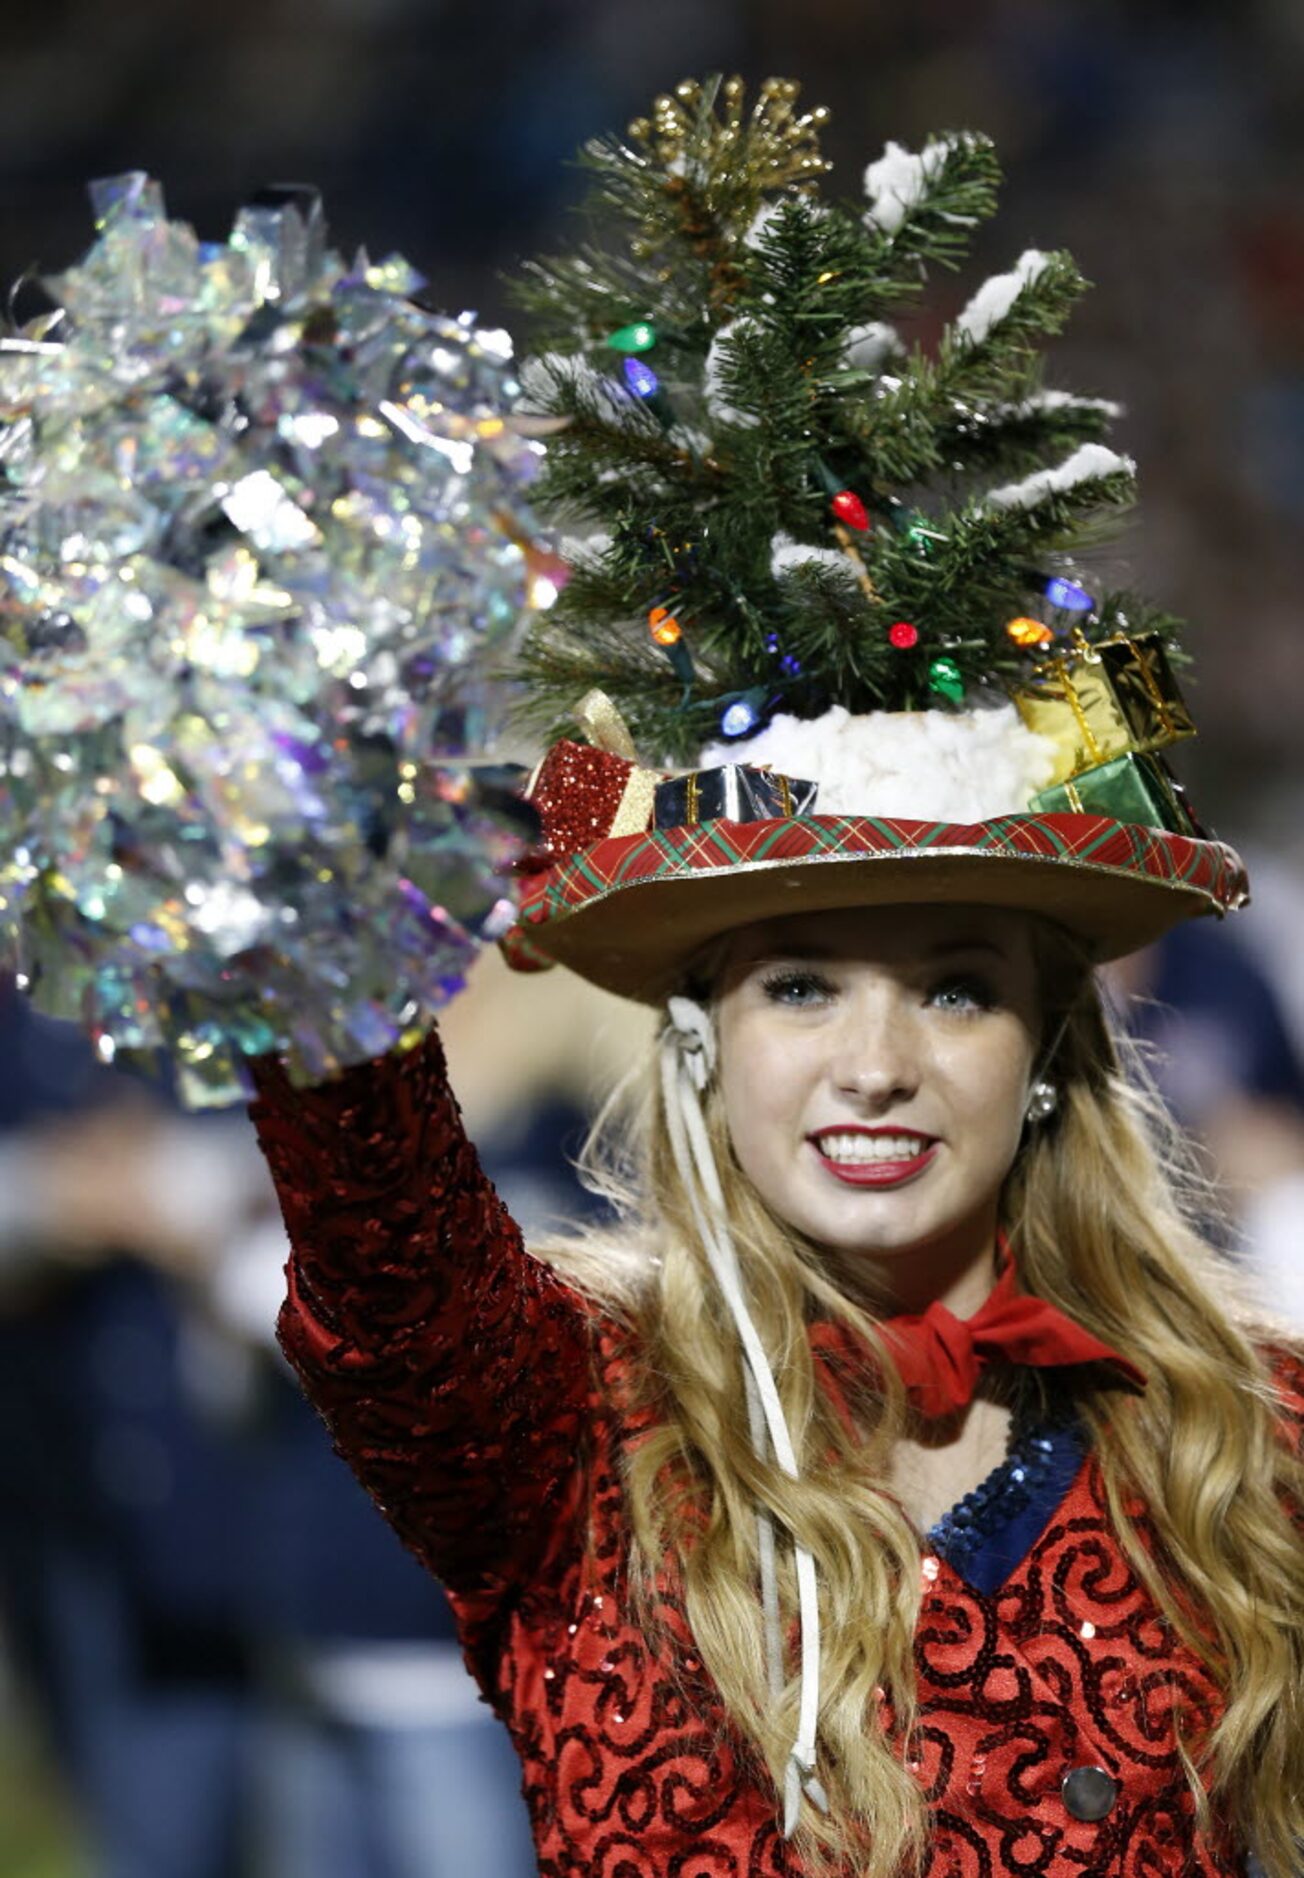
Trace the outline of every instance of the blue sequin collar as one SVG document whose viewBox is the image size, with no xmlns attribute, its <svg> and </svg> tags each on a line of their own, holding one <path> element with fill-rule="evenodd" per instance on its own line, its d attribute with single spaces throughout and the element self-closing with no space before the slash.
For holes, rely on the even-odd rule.
<svg viewBox="0 0 1304 1878">
<path fill-rule="evenodd" d="M 976 1589 L 995 1591 L 1024 1559 L 1055 1513 L 1079 1469 L 1087 1447 L 1087 1433 L 1070 1403 L 1043 1416 L 1016 1435 L 1007 1458 L 929 1530 L 925 1542 Z"/>
</svg>

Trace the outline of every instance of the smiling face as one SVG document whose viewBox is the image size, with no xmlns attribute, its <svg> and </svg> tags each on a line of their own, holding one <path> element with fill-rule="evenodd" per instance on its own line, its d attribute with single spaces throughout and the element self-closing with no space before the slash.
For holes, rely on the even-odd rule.
<svg viewBox="0 0 1304 1878">
<path fill-rule="evenodd" d="M 945 906 L 901 906 L 795 916 L 746 928 L 733 939 L 718 987 L 720 1073 L 726 1119 L 738 1163 L 774 1214 L 832 1254 L 845 1271 L 870 1261 L 883 1288 L 907 1309 L 943 1295 L 959 1309 L 981 1302 L 990 1273 L 1000 1191 L 1018 1149 L 1042 1026 L 1032 923 L 1026 916 L 998 909 Z"/>
</svg>

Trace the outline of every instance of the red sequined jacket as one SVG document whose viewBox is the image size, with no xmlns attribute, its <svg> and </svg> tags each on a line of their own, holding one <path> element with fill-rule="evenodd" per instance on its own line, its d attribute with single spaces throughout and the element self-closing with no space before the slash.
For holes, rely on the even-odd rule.
<svg viewBox="0 0 1304 1878">
<path fill-rule="evenodd" d="M 621 1566 L 628 1537 L 617 1460 L 623 1433 L 611 1383 L 619 1358 L 614 1332 L 525 1249 L 464 1136 L 434 1038 L 414 1053 L 351 1071 L 338 1082 L 295 1093 L 269 1063 L 253 1115 L 278 1186 L 293 1251 L 280 1337 L 345 1456 L 401 1536 L 448 1586 L 472 1669 L 518 1748 L 544 1878 L 788 1878 L 799 1869 L 776 1824 L 776 1805 L 731 1747 L 717 1695 L 694 1656 L 673 1676 L 631 1620 Z M 1094 1463 L 1088 1457 L 1047 1528 L 994 1596 L 975 1591 L 943 1561 L 928 1557 L 916 1649 L 923 1723 L 920 1774 L 934 1812 L 930 1878 L 1077 1874 L 1079 1878 L 1240 1872 L 1243 1848 L 1198 1837 L 1174 1739 L 1174 1702 L 1197 1728 L 1216 1708 L 1210 1679 L 1167 1631 L 1113 1541 Z M 1281 1394 L 1291 1439 L 1304 1435 L 1304 1364 L 1282 1357 Z"/>
</svg>

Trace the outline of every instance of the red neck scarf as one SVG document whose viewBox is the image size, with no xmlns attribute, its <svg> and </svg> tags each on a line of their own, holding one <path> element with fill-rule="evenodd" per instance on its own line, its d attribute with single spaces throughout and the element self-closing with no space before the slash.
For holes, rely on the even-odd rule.
<svg viewBox="0 0 1304 1878">
<path fill-rule="evenodd" d="M 1147 1384 L 1143 1372 L 1045 1300 L 1018 1293 L 1014 1262 L 1003 1239 L 998 1246 L 999 1275 L 989 1298 L 973 1316 L 961 1320 L 937 1300 L 921 1314 L 893 1316 L 882 1323 L 881 1332 L 913 1406 L 925 1419 L 941 1419 L 970 1404 L 980 1377 L 993 1361 L 1041 1367 L 1056 1367 L 1105 1362 L 1139 1389 Z M 812 1327 L 812 1346 L 819 1361 L 846 1359 L 853 1341 L 840 1325 L 826 1322 Z"/>
</svg>

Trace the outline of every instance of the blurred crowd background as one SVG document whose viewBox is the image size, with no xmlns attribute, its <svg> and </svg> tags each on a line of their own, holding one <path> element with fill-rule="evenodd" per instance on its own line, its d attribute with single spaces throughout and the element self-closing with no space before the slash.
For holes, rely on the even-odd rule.
<svg viewBox="0 0 1304 1878">
<path fill-rule="evenodd" d="M 1304 1323 L 1304 736 L 1304 175 L 1304 12 L 1291 0 L 782 0 L 505 0 L 487 9 L 420 0 L 245 0 L 181 8 L 162 0 L 9 0 L 0 63 L 0 277 L 59 269 L 88 243 L 87 179 L 139 167 L 162 179 L 172 209 L 216 236 L 240 201 L 268 182 L 316 182 L 339 244 L 408 254 L 446 305 L 509 319 L 504 279 L 562 230 L 579 182 L 565 160 L 588 134 L 620 126 L 686 73 L 791 74 L 835 114 L 825 146 L 848 193 L 888 137 L 916 144 L 933 128 L 974 127 L 997 139 L 1009 178 L 1003 215 L 981 237 L 971 271 L 933 293 L 941 315 L 1028 245 L 1069 246 L 1096 287 L 1054 355 L 1053 379 L 1127 403 L 1118 438 L 1141 461 L 1143 508 L 1111 553 L 1116 567 L 1193 622 L 1199 681 L 1188 689 L 1203 734 L 1179 764 L 1205 817 L 1250 858 L 1256 904 L 1229 928 L 1196 927 L 1118 973 L 1119 1003 L 1153 1046 L 1165 1094 L 1220 1178 L 1229 1216 L 1219 1229 L 1282 1314 Z M 271 1340 L 283 1247 L 273 1201 L 243 1117 L 185 1118 L 156 1091 L 94 1066 L 82 1044 L 0 988 L 0 1878 L 512 1878 L 532 1871 L 506 1743 L 462 1676 L 443 1602 L 354 1488 L 287 1379 Z M 566 1166 L 587 1109 L 636 1042 L 629 1018 L 595 994 L 505 974 L 489 959 L 447 1022 L 456 1081 L 491 1167 L 527 1229 L 585 1204 Z"/>
</svg>

